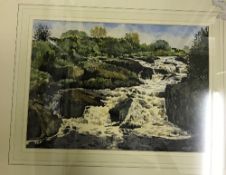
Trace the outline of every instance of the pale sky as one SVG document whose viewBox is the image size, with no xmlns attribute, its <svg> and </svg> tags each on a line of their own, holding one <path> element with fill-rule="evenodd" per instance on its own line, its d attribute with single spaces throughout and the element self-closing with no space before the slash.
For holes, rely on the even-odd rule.
<svg viewBox="0 0 226 175">
<path fill-rule="evenodd" d="M 46 25 L 50 28 L 51 32 L 51 36 L 56 37 L 60 37 L 62 33 L 66 32 L 68 30 L 75 30 L 85 31 L 89 36 L 90 32 L 90 29 L 96 26 L 102 26 L 106 28 L 107 32 L 107 36 L 115 37 L 120 38 L 125 36 L 125 33 L 132 32 L 138 32 L 140 39 L 140 43 L 145 43 L 149 44 L 154 42 L 160 39 L 166 40 L 170 45 L 172 47 L 183 49 L 184 45 L 191 47 L 193 42 L 194 36 L 203 26 L 168 25 L 141 24 L 125 24 L 119 23 L 85 22 L 77 22 L 45 20 L 34 20 L 34 27 L 40 24 Z"/>
</svg>

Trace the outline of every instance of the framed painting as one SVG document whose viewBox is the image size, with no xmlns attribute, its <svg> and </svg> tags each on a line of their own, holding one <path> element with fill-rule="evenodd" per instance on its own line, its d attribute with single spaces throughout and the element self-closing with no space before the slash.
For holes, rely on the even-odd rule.
<svg viewBox="0 0 226 175">
<path fill-rule="evenodd" d="M 219 139 L 212 137 L 214 133 L 223 134 L 218 130 L 224 128 L 223 80 L 224 76 L 222 43 L 223 39 L 222 21 L 216 17 L 220 14 L 216 11 L 207 12 L 203 11 L 168 11 L 156 10 L 85 7 L 30 5 L 19 5 L 13 103 L 9 160 L 10 164 L 92 166 L 161 168 L 166 169 L 177 168 L 193 172 L 201 172 L 202 163 L 211 163 L 211 155 L 214 149 L 219 149 Z M 214 115 L 218 115 L 218 121 L 214 121 Z"/>
</svg>

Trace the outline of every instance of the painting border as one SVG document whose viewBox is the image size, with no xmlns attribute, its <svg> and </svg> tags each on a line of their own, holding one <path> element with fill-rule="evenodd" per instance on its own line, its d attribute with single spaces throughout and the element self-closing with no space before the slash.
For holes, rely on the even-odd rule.
<svg viewBox="0 0 226 175">
<path fill-rule="evenodd" d="M 213 4 L 218 7 L 222 9 L 223 10 L 225 10 L 226 8 L 226 1 L 224 0 L 213 0 Z"/>
<path fill-rule="evenodd" d="M 205 153 L 188 153 L 166 152 L 129 151 L 73 150 L 48 150 L 44 149 L 27 150 L 25 147 L 25 140 L 28 97 L 29 87 L 30 65 L 32 34 L 32 23 L 34 19 L 78 21 L 105 22 L 112 22 L 160 24 L 191 25 L 206 25 L 210 27 L 210 76 L 210 100 L 214 92 L 218 92 L 223 93 L 223 75 L 218 72 L 224 72 L 223 61 L 223 47 L 222 42 L 223 30 L 221 30 L 224 21 L 216 17 L 220 14 L 216 11 L 208 11 L 204 12 L 196 11 L 168 11 L 149 9 L 151 10 L 134 9 L 112 8 L 85 7 L 34 5 L 20 4 L 18 10 L 17 40 L 14 75 L 14 85 L 12 112 L 11 134 L 10 141 L 9 164 L 44 165 L 82 166 L 96 166 L 119 167 L 165 169 L 177 169 L 181 171 L 187 170 L 193 172 L 199 172 L 202 162 L 205 157 Z M 136 14 L 136 18 L 133 18 L 134 14 Z M 211 154 L 210 150 L 207 154 Z M 213 102 L 211 101 L 211 108 Z"/>
</svg>

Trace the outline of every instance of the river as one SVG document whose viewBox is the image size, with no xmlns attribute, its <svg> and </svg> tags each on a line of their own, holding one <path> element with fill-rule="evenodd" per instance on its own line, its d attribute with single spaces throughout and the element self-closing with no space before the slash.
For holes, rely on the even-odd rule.
<svg viewBox="0 0 226 175">
<path fill-rule="evenodd" d="M 138 86 L 117 88 L 113 90 L 109 89 L 97 90 L 92 90 L 104 97 L 104 106 L 87 106 L 83 114 L 83 117 L 77 118 L 63 119 L 63 123 L 54 139 L 58 141 L 59 147 L 66 147 L 61 144 L 71 144 L 70 148 L 95 148 L 99 149 L 103 148 L 110 149 L 127 149 L 150 150 L 173 150 L 166 147 L 170 144 L 172 148 L 179 142 L 183 142 L 190 139 L 191 137 L 187 132 L 169 122 L 166 113 L 164 93 L 165 89 L 168 84 L 175 84 L 179 82 L 187 76 L 187 65 L 181 61 L 175 60 L 176 56 L 170 56 L 166 57 L 160 57 L 152 63 L 148 63 L 144 61 L 134 58 L 133 59 L 141 64 L 143 67 L 152 68 L 154 73 L 151 79 L 142 79 L 140 76 L 140 81 L 144 82 Z M 112 121 L 109 111 L 122 101 L 128 98 L 132 100 L 125 117 L 120 122 Z M 54 97 L 50 107 L 57 113 L 56 109 L 60 96 L 59 92 Z M 125 126 L 134 126 L 132 127 L 123 127 Z M 70 137 L 70 141 L 68 141 L 69 135 Z"/>
</svg>

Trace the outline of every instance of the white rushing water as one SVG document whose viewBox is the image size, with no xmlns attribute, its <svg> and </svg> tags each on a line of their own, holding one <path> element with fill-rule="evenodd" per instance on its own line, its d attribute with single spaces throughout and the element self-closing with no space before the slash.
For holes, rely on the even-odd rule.
<svg viewBox="0 0 226 175">
<path fill-rule="evenodd" d="M 151 68 L 154 70 L 158 69 L 165 70 L 167 73 L 162 74 L 155 71 L 151 79 L 139 79 L 144 83 L 138 86 L 117 88 L 113 90 L 107 89 L 101 90 L 97 90 L 98 93 L 104 94 L 106 98 L 104 102 L 105 106 L 91 106 L 86 108 L 84 112 L 84 118 L 79 118 L 63 119 L 63 124 L 58 133 L 58 137 L 64 136 L 63 130 L 67 127 L 71 128 L 76 127 L 78 133 L 94 135 L 100 137 L 112 136 L 113 138 L 112 148 L 115 148 L 117 143 L 123 140 L 123 133 L 120 127 L 120 125 L 127 124 L 131 124 L 137 127 L 130 131 L 137 136 L 145 136 L 150 137 L 155 136 L 173 140 L 184 139 L 191 137 L 187 133 L 171 123 L 167 119 L 165 104 L 165 99 L 158 94 L 165 93 L 165 89 L 168 84 L 175 84 L 181 81 L 185 77 L 187 76 L 187 65 L 182 62 L 175 60 L 175 56 L 170 56 L 168 57 L 161 57 L 153 63 L 149 63 L 136 59 L 132 59 L 138 62 L 144 67 Z M 129 97 L 133 99 L 127 115 L 124 120 L 119 126 L 110 120 L 109 110 L 113 108 L 117 103 Z"/>
</svg>

